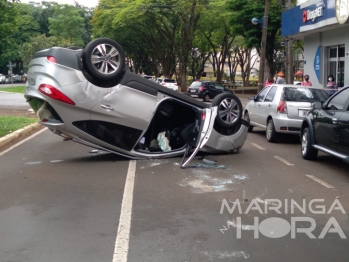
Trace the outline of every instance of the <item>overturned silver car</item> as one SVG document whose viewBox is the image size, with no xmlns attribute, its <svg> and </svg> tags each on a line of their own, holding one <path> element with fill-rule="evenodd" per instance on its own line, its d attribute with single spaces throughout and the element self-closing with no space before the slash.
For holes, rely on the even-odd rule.
<svg viewBox="0 0 349 262">
<path fill-rule="evenodd" d="M 242 119 L 242 103 L 233 93 L 223 93 L 214 98 L 211 105 L 200 102 L 189 96 L 167 88 L 129 71 L 125 63 L 125 57 L 122 48 L 115 41 L 105 38 L 100 38 L 92 41 L 83 49 L 55 47 L 37 52 L 30 62 L 26 86 L 25 97 L 30 105 L 40 118 L 40 124 L 49 128 L 52 132 L 65 138 L 94 148 L 118 154 L 133 159 L 165 158 L 184 155 L 181 167 L 185 167 L 198 151 L 203 151 L 209 153 L 236 153 L 243 145 L 246 139 L 249 123 Z"/>
</svg>

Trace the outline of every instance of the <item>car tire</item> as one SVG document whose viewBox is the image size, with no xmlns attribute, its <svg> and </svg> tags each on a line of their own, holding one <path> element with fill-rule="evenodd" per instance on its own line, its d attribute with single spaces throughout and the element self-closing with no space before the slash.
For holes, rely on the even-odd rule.
<svg viewBox="0 0 349 262">
<path fill-rule="evenodd" d="M 237 96 L 231 93 L 224 93 L 217 95 L 212 101 L 212 106 L 218 106 L 218 110 L 217 115 L 215 121 L 219 126 L 223 128 L 230 129 L 234 128 L 235 126 L 239 121 L 242 117 L 242 112 L 243 108 L 241 102 Z"/>
<path fill-rule="evenodd" d="M 244 115 L 244 119 L 250 124 L 248 128 L 248 132 L 252 132 L 253 131 L 253 127 L 250 123 L 250 119 L 249 114 L 247 111 Z"/>
<path fill-rule="evenodd" d="M 206 93 L 203 97 L 203 101 L 205 102 L 209 102 L 211 98 L 210 94 L 208 93 Z"/>
<path fill-rule="evenodd" d="M 278 135 L 276 131 L 275 130 L 274 124 L 272 119 L 269 119 L 267 123 L 266 137 L 267 141 L 272 143 L 277 141 Z"/>
<path fill-rule="evenodd" d="M 88 74 L 92 77 L 102 81 L 106 81 L 113 80 L 117 78 L 122 75 L 125 69 L 125 56 L 123 51 L 121 47 L 118 43 L 111 39 L 105 38 L 99 38 L 89 42 L 83 50 L 82 57 L 83 61 L 83 65 Z M 93 60 L 94 59 L 100 60 L 94 63 Z"/>
<path fill-rule="evenodd" d="M 318 150 L 312 147 L 311 143 L 311 139 L 309 129 L 308 127 L 307 127 L 303 129 L 301 135 L 301 152 L 303 159 L 310 160 L 315 160 L 318 154 Z"/>
</svg>

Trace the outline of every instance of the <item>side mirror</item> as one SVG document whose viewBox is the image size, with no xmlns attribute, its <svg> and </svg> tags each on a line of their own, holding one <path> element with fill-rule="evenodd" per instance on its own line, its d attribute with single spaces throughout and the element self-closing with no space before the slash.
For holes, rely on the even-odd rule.
<svg viewBox="0 0 349 262">
<path fill-rule="evenodd" d="M 320 102 L 318 101 L 314 103 L 313 106 L 314 109 L 322 109 L 323 107 L 323 102 Z"/>
<path fill-rule="evenodd" d="M 249 95 L 248 100 L 255 100 L 255 96 L 250 96 Z"/>
</svg>

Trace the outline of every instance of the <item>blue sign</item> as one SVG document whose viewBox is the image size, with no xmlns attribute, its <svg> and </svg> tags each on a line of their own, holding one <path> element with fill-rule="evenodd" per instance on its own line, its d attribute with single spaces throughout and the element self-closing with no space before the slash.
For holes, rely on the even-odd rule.
<svg viewBox="0 0 349 262">
<path fill-rule="evenodd" d="M 301 32 L 312 30 L 317 28 L 317 25 L 320 21 L 324 24 L 320 26 L 326 26 L 326 20 L 336 17 L 335 6 L 335 0 L 309 0 L 309 1 L 288 10 L 282 13 L 282 28 L 281 35 L 285 37 L 297 34 Z"/>
<path fill-rule="evenodd" d="M 315 56 L 314 61 L 314 70 L 317 77 L 319 83 L 321 83 L 321 48 L 322 47 L 318 46 Z"/>
</svg>

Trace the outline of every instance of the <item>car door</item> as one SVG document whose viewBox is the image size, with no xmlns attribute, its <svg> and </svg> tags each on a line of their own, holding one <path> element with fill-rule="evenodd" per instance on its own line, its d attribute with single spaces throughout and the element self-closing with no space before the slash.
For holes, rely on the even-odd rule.
<svg viewBox="0 0 349 262">
<path fill-rule="evenodd" d="M 270 87 L 265 87 L 267 88 L 262 89 L 253 102 L 248 110 L 249 112 L 250 121 L 255 123 L 259 125 L 261 124 L 259 120 L 259 113 L 261 104 L 263 101 L 266 95 L 270 89 Z M 265 122 L 264 125 L 265 127 Z"/>
<path fill-rule="evenodd" d="M 210 93 L 212 99 L 213 98 L 216 96 L 216 90 L 214 82 L 207 82 L 206 85 L 207 88 L 209 93 Z"/>
<path fill-rule="evenodd" d="M 325 104 L 323 110 L 317 110 L 314 115 L 315 120 L 314 127 L 316 142 L 320 145 L 337 151 L 338 137 L 338 121 L 341 117 L 343 113 L 345 105 L 349 96 L 349 88 L 340 92 L 339 92 L 334 96 L 329 99 Z"/>
<path fill-rule="evenodd" d="M 348 155 L 349 155 L 349 97 L 348 100 L 346 104 L 345 109 L 338 120 L 338 129 L 337 127 L 338 133 L 338 141 L 337 150 L 341 153 Z"/>
<path fill-rule="evenodd" d="M 214 83 L 215 87 L 215 96 L 224 92 L 224 86 L 223 86 L 219 83 L 216 82 Z"/>
<path fill-rule="evenodd" d="M 142 86 L 139 82 L 138 85 L 139 89 L 132 88 L 124 85 L 120 85 L 108 94 L 91 109 L 90 113 L 91 121 L 95 127 L 96 131 L 92 135 L 98 139 L 122 149 L 130 150 L 140 136 L 147 128 L 152 119 L 157 102 L 157 92 L 150 87 L 146 86 Z"/>
<path fill-rule="evenodd" d="M 258 117 L 258 123 L 260 123 L 262 125 L 266 125 L 266 120 L 268 116 L 273 112 L 271 112 L 273 109 L 276 113 L 276 110 L 275 105 L 273 108 L 273 101 L 277 91 L 277 86 L 271 86 L 263 101 L 260 102 L 259 112 Z"/>
</svg>

